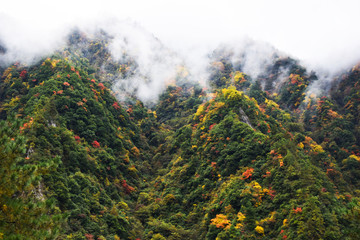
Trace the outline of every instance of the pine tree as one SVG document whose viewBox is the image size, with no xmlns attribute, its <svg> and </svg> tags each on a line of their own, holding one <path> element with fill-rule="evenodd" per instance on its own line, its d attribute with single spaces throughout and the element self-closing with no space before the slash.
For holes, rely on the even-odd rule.
<svg viewBox="0 0 360 240">
<path fill-rule="evenodd" d="M 26 154 L 26 140 L 19 130 L 22 125 L 20 121 L 16 119 L 11 119 L 8 121 L 1 121 L 0 124 L 0 239 L 54 239 L 57 233 L 56 222 L 60 219 L 60 215 L 54 213 L 55 209 L 51 200 L 46 200 L 42 192 L 41 176 L 40 174 L 44 172 L 45 168 L 36 164 Z"/>
</svg>

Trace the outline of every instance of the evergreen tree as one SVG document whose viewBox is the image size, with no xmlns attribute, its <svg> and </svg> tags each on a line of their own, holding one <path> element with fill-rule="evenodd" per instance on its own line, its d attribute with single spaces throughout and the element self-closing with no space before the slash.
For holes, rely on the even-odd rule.
<svg viewBox="0 0 360 240">
<path fill-rule="evenodd" d="M 11 119 L 8 121 L 1 121 L 0 124 L 0 239 L 54 239 L 57 234 L 57 222 L 60 218 L 60 215 L 56 215 L 52 200 L 46 200 L 43 191 L 43 186 L 41 183 L 40 173 L 45 172 L 45 166 L 41 166 L 31 161 L 31 158 L 26 153 L 26 140 L 19 130 L 22 124 L 18 119 Z"/>
</svg>

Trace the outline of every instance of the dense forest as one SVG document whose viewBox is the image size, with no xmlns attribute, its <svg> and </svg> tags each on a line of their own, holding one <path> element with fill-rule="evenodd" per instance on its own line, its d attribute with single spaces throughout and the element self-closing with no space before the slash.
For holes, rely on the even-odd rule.
<svg viewBox="0 0 360 240">
<path fill-rule="evenodd" d="M 315 72 L 310 72 L 295 59 L 274 54 L 271 63 L 264 64 L 262 72 L 254 78 L 244 71 L 244 61 L 240 60 L 236 63 L 230 60 L 232 52 L 224 48 L 215 49 L 210 55 L 208 87 L 191 80 L 185 65 L 179 70 L 175 79 L 168 84 L 156 103 L 148 104 L 139 100 L 135 89 L 113 88 L 117 80 L 125 82 L 136 74 L 140 64 L 129 55 L 118 59 L 113 57 L 107 47 L 112 38 L 103 31 L 92 37 L 75 30 L 68 38 L 66 46 L 32 65 L 17 62 L 0 68 L 0 239 L 105 239 L 160 240 L 207 239 L 211 240 L 244 239 L 360 239 L 360 64 L 333 78 L 327 91 L 317 94 L 309 94 L 309 88 L 319 79 Z M 6 47 L 0 47 L 0 55 L 6 52 Z"/>
</svg>

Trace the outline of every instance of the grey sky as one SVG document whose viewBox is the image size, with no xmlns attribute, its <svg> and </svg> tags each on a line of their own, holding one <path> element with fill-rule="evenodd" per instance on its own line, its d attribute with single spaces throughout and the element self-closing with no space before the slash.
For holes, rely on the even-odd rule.
<svg viewBox="0 0 360 240">
<path fill-rule="evenodd" d="M 157 37 L 167 45 L 177 50 L 186 50 L 210 45 L 214 46 L 221 42 L 234 41 L 245 36 L 258 40 L 269 42 L 278 49 L 304 61 L 309 65 L 324 67 L 336 70 L 354 63 L 360 59 L 360 31 L 358 25 L 360 21 L 360 0 L 304 0 L 300 1 L 282 0 L 251 0 L 246 1 L 238 0 L 183 0 L 179 1 L 161 0 L 104 0 L 100 1 L 86 0 L 64 0 L 55 2 L 46 0 L 24 1 L 8 1 L 1 2 L 0 17 L 0 36 L 5 42 L 9 46 L 28 53 L 50 50 L 61 38 L 66 29 L 75 24 L 93 24 L 99 19 L 111 16 L 122 19 L 129 18 L 137 22 Z"/>
</svg>

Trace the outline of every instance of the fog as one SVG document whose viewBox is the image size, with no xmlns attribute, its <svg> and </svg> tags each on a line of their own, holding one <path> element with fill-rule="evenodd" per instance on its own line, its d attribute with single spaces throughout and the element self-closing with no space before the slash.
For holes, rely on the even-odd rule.
<svg viewBox="0 0 360 240">
<path fill-rule="evenodd" d="M 167 1 L 163 0 L 143 1 L 139 0 L 125 1 L 74 1 L 66 0 L 55 3 L 43 0 L 2 2 L 0 12 L 0 44 L 6 48 L 6 54 L 1 56 L 0 63 L 7 65 L 17 60 L 29 65 L 63 45 L 67 34 L 75 26 L 92 31 L 101 27 L 110 33 L 115 37 L 109 48 L 114 58 L 120 58 L 124 49 L 139 62 L 139 72 L 125 87 L 137 89 L 142 100 L 156 100 L 156 96 L 164 89 L 165 84 L 173 78 L 179 66 L 186 65 L 193 79 L 206 84 L 208 62 L 207 55 L 221 44 L 227 44 L 234 47 L 234 62 L 238 61 L 237 56 L 245 56 L 246 61 L 243 70 L 254 78 L 258 76 L 275 51 L 288 55 L 297 59 L 310 70 L 318 70 L 320 81 L 328 81 L 335 73 L 349 68 L 360 60 L 360 34 L 358 30 L 360 2 L 355 0 L 331 1 L 309 1 L 261 0 L 247 1 L 229 0 Z M 118 86 L 125 83 L 118 81 Z"/>
</svg>

